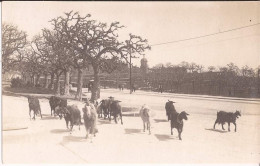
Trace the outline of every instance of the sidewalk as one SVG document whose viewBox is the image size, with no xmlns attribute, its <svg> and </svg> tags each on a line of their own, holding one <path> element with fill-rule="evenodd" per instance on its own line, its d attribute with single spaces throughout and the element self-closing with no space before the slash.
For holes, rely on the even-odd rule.
<svg viewBox="0 0 260 166">
<path fill-rule="evenodd" d="M 161 93 L 150 91 L 146 91 L 138 90 L 135 92 L 133 92 L 133 94 L 140 95 L 160 96 L 164 97 L 168 97 L 173 98 L 171 97 L 182 98 L 189 98 L 193 99 L 208 100 L 227 100 L 232 102 L 233 101 L 250 102 L 259 103 L 260 105 L 260 98 L 243 98 L 231 97 L 217 96 L 201 95 L 187 94 L 183 94 L 171 93 L 165 92 Z M 123 92 L 118 90 L 119 89 L 101 89 L 101 93 L 102 91 L 105 92 L 122 93 L 130 94 L 129 89 L 125 89 Z"/>
</svg>

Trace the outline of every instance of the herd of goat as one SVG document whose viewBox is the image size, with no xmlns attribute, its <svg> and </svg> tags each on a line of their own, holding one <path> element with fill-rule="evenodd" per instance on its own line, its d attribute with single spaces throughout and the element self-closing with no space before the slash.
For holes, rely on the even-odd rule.
<svg viewBox="0 0 260 166">
<path fill-rule="evenodd" d="M 123 125 L 122 114 L 122 108 L 119 100 L 114 100 L 113 96 L 108 99 L 104 99 L 99 102 L 96 101 L 92 102 L 88 100 L 85 101 L 86 105 L 82 108 L 83 114 L 83 119 L 87 134 L 86 135 L 86 139 L 90 134 L 94 136 L 98 131 L 96 126 L 97 118 L 101 118 L 104 117 L 104 119 L 108 118 L 110 122 L 112 116 L 117 124 L 119 117 Z M 81 113 L 77 105 L 68 105 L 66 99 L 54 96 L 49 98 L 49 102 L 51 109 L 51 115 L 57 115 L 60 119 L 64 118 L 66 123 L 66 127 L 72 131 L 74 125 L 78 125 L 80 130 L 80 125 L 82 125 L 81 118 Z M 171 135 L 173 135 L 172 129 L 177 128 L 179 140 L 181 140 L 181 134 L 183 130 L 183 120 L 188 120 L 188 116 L 189 114 L 184 111 L 178 113 L 175 108 L 173 103 L 175 102 L 168 100 L 165 105 L 166 114 L 171 127 Z M 225 130 L 223 126 L 226 123 L 228 123 L 228 131 L 230 131 L 230 123 L 233 123 L 235 127 L 235 133 L 236 131 L 236 119 L 241 116 L 241 112 L 237 111 L 233 113 L 232 112 L 219 111 L 217 114 L 217 118 L 214 125 L 214 130 L 217 123 L 222 125 L 222 129 Z M 143 131 L 148 130 L 151 135 L 151 118 L 152 114 L 151 110 L 147 105 L 143 105 L 140 110 L 139 114 L 143 122 Z M 31 110 L 34 114 L 32 119 L 36 120 L 34 116 L 39 114 L 42 119 L 41 109 L 40 106 L 39 99 L 35 97 L 29 96 L 28 99 L 30 120 L 31 118 Z M 70 128 L 68 127 L 70 123 Z"/>
</svg>

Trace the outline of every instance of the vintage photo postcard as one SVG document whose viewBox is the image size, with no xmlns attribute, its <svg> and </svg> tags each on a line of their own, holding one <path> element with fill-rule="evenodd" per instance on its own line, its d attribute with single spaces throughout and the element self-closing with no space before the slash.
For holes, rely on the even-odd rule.
<svg viewBox="0 0 260 166">
<path fill-rule="evenodd" d="M 1 152 L 2 164 L 161 164 L 228 164 L 259 165 L 260 159 L 260 2 L 256 1 L 247 2 L 209 1 L 188 2 L 174 1 L 127 1 L 123 2 L 115 1 L 77 1 L 59 1 L 11 2 L 5 1 L 0 4 L 2 8 L 1 45 L 2 52 L 1 61 L 2 83 L 1 108 L 2 132 Z"/>
</svg>

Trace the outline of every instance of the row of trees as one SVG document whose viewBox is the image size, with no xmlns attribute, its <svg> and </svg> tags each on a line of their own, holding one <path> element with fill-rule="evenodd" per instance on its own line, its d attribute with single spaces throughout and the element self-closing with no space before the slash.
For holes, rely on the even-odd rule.
<svg viewBox="0 0 260 166">
<path fill-rule="evenodd" d="M 258 68 L 254 69 L 247 66 L 240 68 L 233 63 L 230 63 L 225 66 L 216 68 L 217 67 L 210 66 L 207 71 L 203 70 L 203 66 L 192 63 L 183 62 L 177 65 L 165 64 L 159 64 L 149 70 L 151 71 L 146 75 L 146 79 L 153 88 L 158 88 L 158 84 L 163 84 L 165 90 L 168 90 L 183 93 L 187 93 L 210 94 L 223 95 L 245 97 L 256 96 L 260 96 L 260 65 Z"/>
<path fill-rule="evenodd" d="M 157 69 L 173 67 L 183 67 L 187 72 L 191 73 L 198 72 L 196 73 L 209 72 L 232 72 L 239 76 L 243 76 L 252 77 L 257 76 L 258 71 L 260 68 L 260 66 L 254 69 L 246 65 L 241 68 L 240 68 L 232 62 L 228 64 L 225 66 L 216 67 L 214 66 L 209 66 L 207 69 L 202 65 L 197 64 L 193 62 L 189 63 L 189 62 L 184 61 L 179 64 L 175 65 L 171 64 L 170 62 L 165 64 L 159 63 L 161 64 L 157 64 L 151 69 Z"/>
<path fill-rule="evenodd" d="M 69 83 L 70 73 L 73 67 L 78 71 L 78 78 L 76 98 L 81 100 L 82 96 L 82 70 L 92 66 L 94 74 L 94 82 L 91 95 L 91 99 L 96 99 L 99 97 L 100 87 L 99 72 L 106 72 L 111 73 L 123 64 L 129 63 L 128 59 L 132 55 L 143 55 L 145 51 L 150 49 L 147 40 L 135 35 L 129 34 L 129 37 L 123 42 L 119 40 L 118 31 L 124 27 L 118 22 L 114 22 L 110 24 L 100 22 L 92 19 L 90 14 L 82 16 L 77 12 L 72 11 L 51 20 L 50 19 L 51 29 L 44 28 L 39 34 L 33 37 L 32 41 L 28 41 L 26 33 L 22 31 L 18 30 L 18 28 L 12 25 L 4 23 L 3 26 L 3 46 L 2 50 L 3 64 L 3 72 L 14 70 L 18 70 L 22 72 L 22 74 L 29 74 L 32 80 L 36 77 L 34 84 L 38 83 L 40 76 L 44 75 L 45 79 L 44 88 L 52 88 L 54 83 L 54 90 L 56 94 L 60 93 L 60 84 L 59 84 L 61 75 L 64 74 L 65 80 L 65 95 L 69 95 Z M 50 84 L 47 84 L 47 77 L 50 76 L 51 78 Z"/>
</svg>

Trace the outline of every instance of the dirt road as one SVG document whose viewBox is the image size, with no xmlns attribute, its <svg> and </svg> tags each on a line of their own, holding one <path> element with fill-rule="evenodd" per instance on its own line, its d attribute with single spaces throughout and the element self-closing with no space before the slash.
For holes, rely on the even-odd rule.
<svg viewBox="0 0 260 166">
<path fill-rule="evenodd" d="M 184 130 L 182 136 L 183 140 L 179 142 L 176 129 L 171 137 L 170 133 L 170 125 L 165 116 L 164 105 L 167 100 L 171 98 L 170 96 L 151 95 L 138 93 L 130 95 L 126 92 L 112 91 L 103 91 L 100 97 L 105 98 L 112 96 L 122 101 L 122 106 L 135 107 L 139 108 L 143 104 L 147 104 L 153 109 L 154 113 L 151 135 L 142 131 L 142 122 L 140 117 L 123 116 L 123 125 L 105 120 L 98 120 L 98 126 L 99 132 L 91 144 L 85 137 L 85 129 L 82 125 L 80 132 L 76 126 L 72 134 L 70 134 L 65 125 L 65 121 L 50 116 L 50 107 L 47 99 L 40 99 L 43 116 L 42 121 L 38 116 L 35 121 L 29 121 L 27 98 L 21 97 L 3 96 L 3 125 L 10 125 L 27 126 L 27 129 L 21 130 L 3 131 L 3 163 L 21 163 L 25 164 L 32 163 L 64 163 L 68 164 L 73 163 L 150 163 L 217 163 L 260 163 L 260 103 L 248 101 L 231 101 L 226 99 L 220 100 L 208 100 L 189 98 L 180 98 L 173 96 L 177 111 L 184 110 L 190 114 L 188 121 L 184 122 Z M 218 110 L 234 111 L 237 109 L 242 111 L 242 116 L 237 121 L 237 133 L 234 132 L 234 126 L 231 124 L 231 132 L 224 131 L 220 130 L 222 126 L 217 126 L 218 131 L 212 129 L 216 116 Z M 75 101 L 69 101 L 69 105 L 75 103 L 81 108 L 85 104 Z"/>
</svg>

